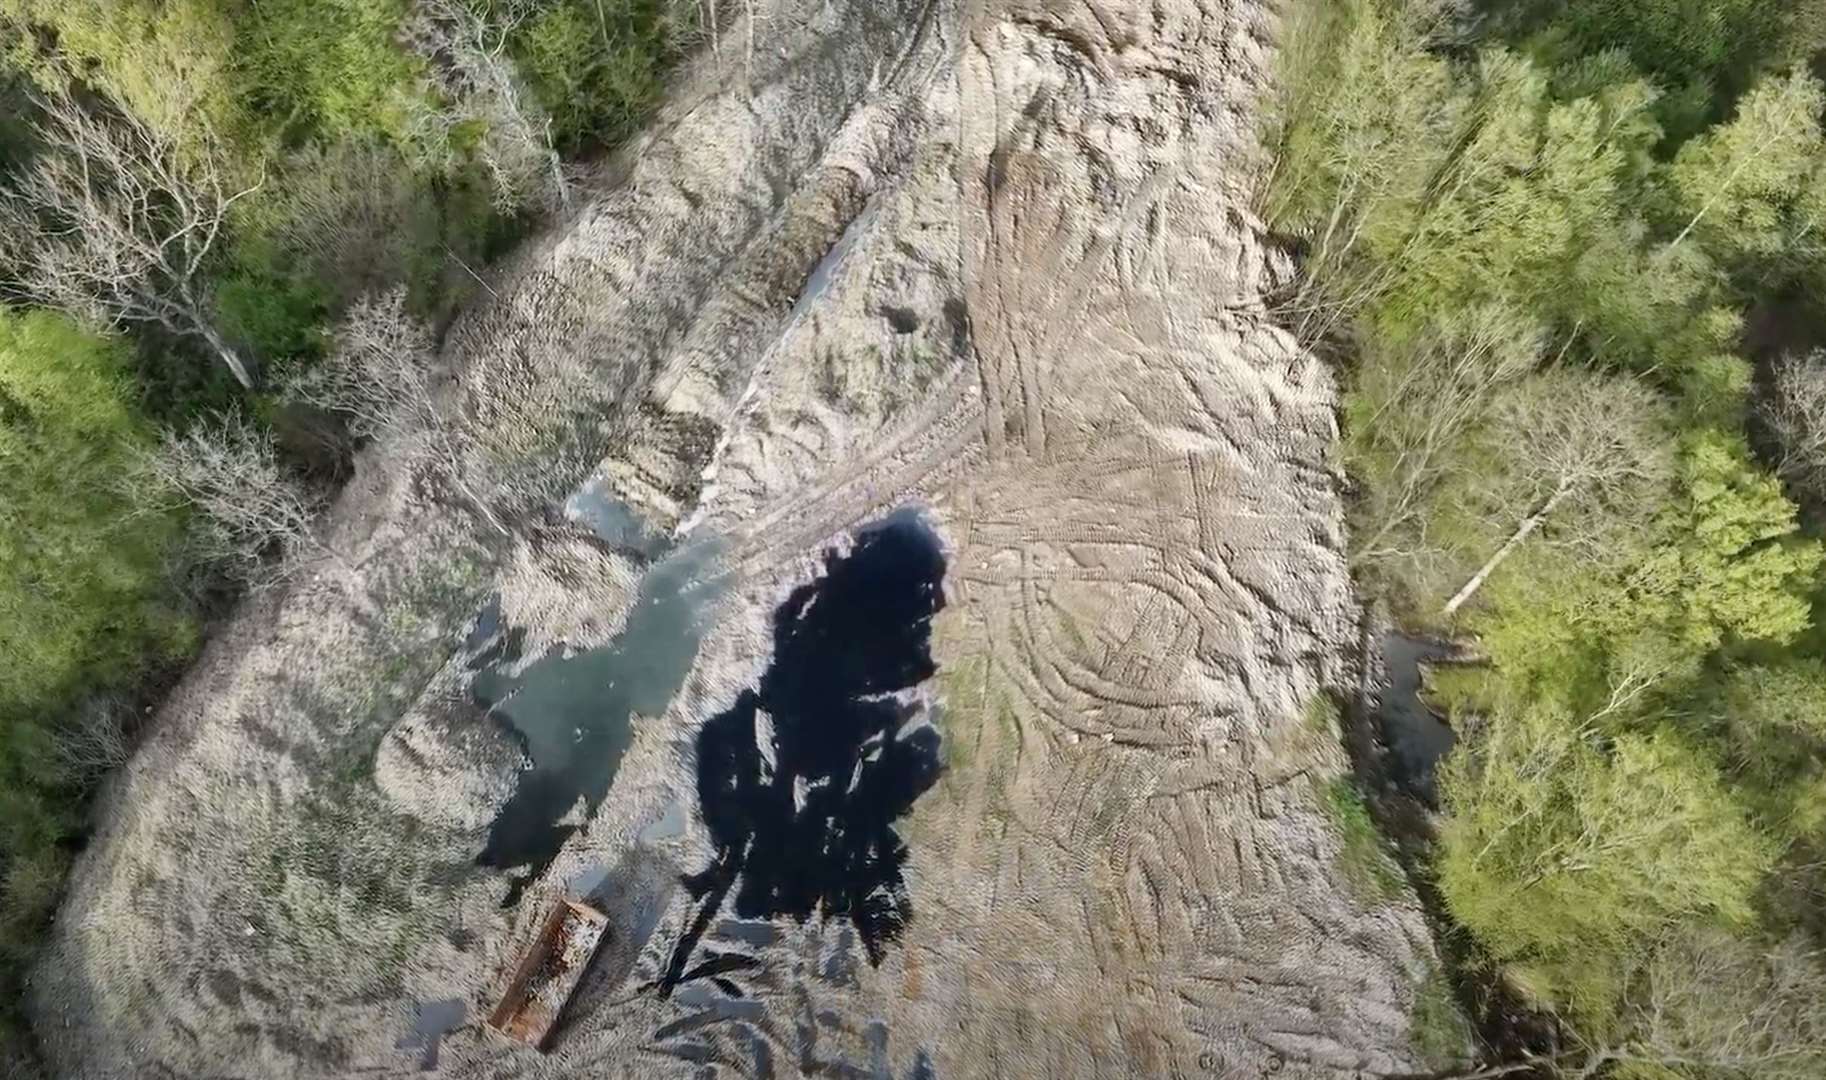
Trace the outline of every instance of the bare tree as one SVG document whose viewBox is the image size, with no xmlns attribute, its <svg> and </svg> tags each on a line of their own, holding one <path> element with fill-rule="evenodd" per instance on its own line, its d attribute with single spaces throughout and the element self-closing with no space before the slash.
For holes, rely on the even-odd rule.
<svg viewBox="0 0 1826 1080">
<path fill-rule="evenodd" d="M 196 511 L 203 553 L 243 579 L 255 583 L 290 572 L 301 549 L 311 546 L 342 561 L 339 555 L 314 536 L 312 503 L 300 484 L 281 470 L 270 434 L 229 411 L 180 434 L 170 432 L 143 458 L 141 479 L 157 485 Z M 267 559 L 276 548 L 280 557 L 271 563 Z"/>
<path fill-rule="evenodd" d="M 1359 534 L 1355 556 L 1361 563 L 1418 567 L 1433 560 L 1427 530 L 1434 516 L 1432 502 L 1438 490 L 1460 466 L 1464 439 L 1485 414 L 1496 388 L 1525 374 L 1539 357 L 1540 332 L 1512 310 L 1494 305 L 1467 313 L 1453 325 L 1432 328 L 1411 346 L 1390 354 L 1375 344 L 1366 351 L 1359 378 L 1360 398 L 1374 406 L 1369 415 L 1353 418 L 1351 440 L 1359 469 L 1377 477 L 1355 509 Z"/>
<path fill-rule="evenodd" d="M 1716 929 L 1685 926 L 1672 931 L 1651 949 L 1632 979 L 1631 990 L 1616 1019 L 1596 1033 L 1562 1016 L 1563 1045 L 1557 1050 L 1446 1074 L 1439 1080 L 1486 1080 L 1526 1072 L 1572 1080 L 1595 1080 L 1615 1074 L 1667 1076 L 1696 1080 L 1815 1080 L 1826 1073 L 1826 964 L 1796 938 L 1767 948 Z"/>
<path fill-rule="evenodd" d="M 334 289 L 338 309 L 364 292 L 411 276 L 412 237 L 424 224 L 423 192 L 410 159 L 389 141 L 345 138 L 329 143 L 314 141 L 284 155 L 277 165 L 271 197 L 262 200 L 263 226 L 281 250 L 299 255 L 314 275 Z"/>
<path fill-rule="evenodd" d="M 1496 452 L 1507 466 L 1509 497 L 1527 508 L 1504 542 L 1444 605 L 1443 614 L 1449 618 L 1476 593 L 1498 566 L 1555 514 L 1568 515 L 1577 507 L 1582 528 L 1570 539 L 1575 542 L 1594 542 L 1612 525 L 1632 518 L 1625 506 L 1641 501 L 1672 473 L 1672 456 L 1664 407 L 1651 389 L 1634 380 L 1576 369 L 1559 369 L 1541 373 L 1503 393 L 1495 406 L 1492 421 Z"/>
<path fill-rule="evenodd" d="M 396 288 L 384 294 L 365 298 L 353 305 L 338 329 L 333 346 L 325 360 L 289 380 L 282 389 L 286 397 L 343 415 L 358 438 L 413 434 L 441 424 L 426 373 L 433 355 L 431 333 L 405 311 L 405 290 Z"/>
<path fill-rule="evenodd" d="M 54 730 L 52 748 L 54 759 L 63 770 L 79 783 L 91 782 L 124 763 L 130 755 L 131 748 L 127 733 L 127 724 L 131 711 L 125 702 L 113 694 L 99 693 L 86 697 Z"/>
<path fill-rule="evenodd" d="M 1826 966 L 1796 938 L 1764 950 L 1720 931 L 1690 931 L 1673 935 L 1656 949 L 1645 967 L 1641 987 L 1625 1010 L 1624 1037 L 1595 1045 L 1575 1077 L 1585 1080 L 1613 1065 L 1657 1066 L 1691 1076 L 1754 1077 L 1758 1080 L 1812 1080 L 1826 1074 Z"/>
<path fill-rule="evenodd" d="M 229 192 L 211 147 L 184 154 L 172 140 L 126 113 L 100 111 L 65 89 L 36 95 L 41 114 L 36 130 L 44 148 L 9 188 L 0 189 L 0 263 L 16 269 L 19 279 L 6 283 L 16 292 L 106 326 L 152 322 L 173 333 L 202 339 L 244 388 L 253 385 L 246 363 L 215 326 L 202 272 L 222 232 L 231 207 L 259 186 Z"/>
<path fill-rule="evenodd" d="M 431 332 L 407 313 L 405 289 L 394 289 L 382 295 L 365 298 L 353 306 L 338 330 L 334 346 L 324 362 L 288 382 L 284 393 L 293 399 L 345 416 L 357 437 L 389 438 L 428 449 L 438 460 L 449 479 L 499 533 L 509 534 L 486 502 L 467 482 L 458 434 L 439 409 L 430 378 L 435 351 Z"/>
<path fill-rule="evenodd" d="M 1757 413 L 1771 440 L 1775 471 L 1798 493 L 1815 500 L 1826 493 L 1826 350 L 1817 350 L 1803 356 L 1785 355 L 1773 364 L 1767 389 L 1757 402 Z"/>
<path fill-rule="evenodd" d="M 493 185 L 495 204 L 505 211 L 546 200 L 568 203 L 568 184 L 551 136 L 551 121 L 533 99 L 506 49 L 512 32 L 538 9 L 536 0 L 417 0 L 401 32 L 405 47 L 426 60 L 434 90 L 444 105 L 425 110 L 418 118 L 422 145 L 449 146 L 451 132 L 460 125 L 472 122 L 481 128 L 476 152 Z"/>
</svg>

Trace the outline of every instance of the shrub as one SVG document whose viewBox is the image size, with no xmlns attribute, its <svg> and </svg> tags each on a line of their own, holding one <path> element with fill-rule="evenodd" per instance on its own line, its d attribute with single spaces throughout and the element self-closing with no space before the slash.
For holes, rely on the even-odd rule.
<svg viewBox="0 0 1826 1080">
<path fill-rule="evenodd" d="M 1752 920 L 1751 896 L 1773 861 L 1773 849 L 1752 827 L 1703 754 L 1667 735 L 1621 735 L 1607 741 L 1556 709 L 1538 706 L 1495 715 L 1482 742 L 1449 756 L 1439 774 L 1448 816 L 1440 832 L 1439 886 L 1453 915 L 1501 962 L 1519 966 L 1535 997 L 1591 1020 L 1608 1018 L 1625 989 L 1621 981 L 1646 943 L 1675 923 L 1696 918 L 1740 926 Z"/>
<path fill-rule="evenodd" d="M 42 312 L 20 313 L 0 310 L 0 503 L 9 509 L 0 522 L 0 654 L 8 658 L 0 677 L 0 717 L 32 713 L 59 699 L 76 683 L 118 685 L 135 677 L 151 657 L 181 654 L 189 638 L 186 622 L 160 603 L 161 572 L 177 523 L 120 483 L 135 450 L 149 442 L 128 398 L 121 345 L 80 331 L 62 317 Z"/>
<path fill-rule="evenodd" d="M 624 136 L 657 100 L 665 64 L 687 22 L 678 13 L 676 0 L 558 0 L 519 27 L 513 44 L 518 65 L 553 124 L 553 137 L 562 153 L 578 154 Z"/>
<path fill-rule="evenodd" d="M 1320 805 L 1341 841 L 1336 863 L 1343 876 L 1364 900 L 1373 902 L 1391 899 L 1399 895 L 1403 881 L 1399 868 L 1386 850 L 1383 837 L 1364 798 L 1350 777 L 1339 777 L 1319 788 Z"/>
</svg>

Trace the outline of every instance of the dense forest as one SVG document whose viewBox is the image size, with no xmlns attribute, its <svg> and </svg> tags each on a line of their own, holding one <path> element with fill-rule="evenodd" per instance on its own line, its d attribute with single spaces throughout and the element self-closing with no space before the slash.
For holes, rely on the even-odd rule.
<svg viewBox="0 0 1826 1080">
<path fill-rule="evenodd" d="M 82 832 L 86 796 L 129 747 L 135 721 L 177 673 L 235 594 L 283 575 L 285 548 L 312 542 L 313 514 L 346 470 L 350 452 L 408 393 L 423 396 L 432 339 L 481 281 L 480 272 L 539 220 L 565 207 L 576 166 L 624 137 L 655 100 L 663 72 L 694 31 L 698 9 L 684 0 L 0 0 L 0 505 L 0 853 L 0 1067 L 24 1052 L 20 984 Z"/>
<path fill-rule="evenodd" d="M 1346 384 L 1341 459 L 1352 481 L 1352 559 L 1357 578 L 1403 627 L 1473 640 L 1489 662 L 1437 670 L 1430 691 L 1461 736 L 1441 772 L 1442 812 L 1429 868 L 1446 909 L 1489 974 L 1556 1021 L 1558 1040 L 1538 1049 L 1533 1068 L 1570 1077 L 1818 1078 L 1826 1069 L 1826 659 L 1826 304 L 1826 144 L 1820 64 L 1826 17 L 1818 5 L 1757 0 L 1575 0 L 1464 5 L 1432 0 L 1318 0 L 1289 6 L 1264 214 L 1295 245 L 1305 270 L 1280 312 L 1307 342 L 1337 358 Z"/>
</svg>

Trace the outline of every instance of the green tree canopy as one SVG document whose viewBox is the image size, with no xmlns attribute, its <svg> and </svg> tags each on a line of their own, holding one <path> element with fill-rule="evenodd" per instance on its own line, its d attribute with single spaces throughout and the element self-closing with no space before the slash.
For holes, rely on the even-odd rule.
<svg viewBox="0 0 1826 1080">
<path fill-rule="evenodd" d="M 1676 242 L 1692 237 L 1717 259 L 1729 265 L 1774 258 L 1790 248 L 1796 239 L 1813 231 L 1812 214 L 1822 207 L 1816 192 L 1826 160 L 1819 119 L 1826 96 L 1819 81 L 1802 71 L 1785 76 L 1764 78 L 1739 101 L 1734 118 L 1684 145 L 1667 173 L 1674 207 L 1682 222 Z"/>
<path fill-rule="evenodd" d="M 1618 538 L 1603 564 L 1545 556 L 1532 561 L 1523 573 L 1497 583 L 1497 610 L 1476 624 L 1503 672 L 1500 681 L 1524 694 L 1559 701 L 1578 712 L 1598 712 L 1623 692 L 1637 705 L 1649 689 L 1680 686 L 1697 675 L 1706 656 L 1726 642 L 1787 645 L 1811 625 L 1811 598 L 1822 559 L 1821 543 L 1800 535 L 1794 507 L 1775 480 L 1752 465 L 1742 438 L 1708 430 L 1686 438 L 1680 460 L 1680 492 L 1654 525 L 1635 538 Z"/>
<path fill-rule="evenodd" d="M 1727 754 L 1760 818 L 1772 832 L 1793 842 L 1826 842 L 1826 663 L 1811 655 L 1787 656 L 1760 663 L 1736 663 L 1728 665 L 1721 679 L 1719 710 Z"/>
<path fill-rule="evenodd" d="M 1677 921 L 1699 918 L 1741 923 L 1751 917 L 1751 896 L 1774 858 L 1769 844 L 1753 830 L 1704 757 L 1669 734 L 1626 734 L 1607 739 L 1560 708 L 1536 706 L 1493 714 L 1481 742 L 1448 760 L 1441 777 L 1449 816 L 1442 830 L 1438 874 L 1452 912 L 1501 961 L 1519 966 L 1538 997 L 1590 1016 L 1606 1016 L 1624 988 L 1618 981 L 1636 944 Z"/>
<path fill-rule="evenodd" d="M 123 377 L 120 346 L 80 331 L 62 317 L 42 312 L 0 311 L 0 503 L 9 509 L 0 524 L 0 654 L 8 659 L 0 675 L 0 723 L 66 697 L 75 684 L 106 685 L 136 673 L 147 652 L 168 654 L 184 647 L 185 625 L 157 604 L 167 548 L 174 538 L 174 522 L 124 490 L 121 481 L 133 454 L 148 438 L 133 412 Z"/>
</svg>

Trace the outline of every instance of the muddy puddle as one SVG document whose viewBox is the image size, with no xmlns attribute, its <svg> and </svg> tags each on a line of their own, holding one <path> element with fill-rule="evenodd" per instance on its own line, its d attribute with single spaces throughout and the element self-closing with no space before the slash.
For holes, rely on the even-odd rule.
<svg viewBox="0 0 1826 1080">
<path fill-rule="evenodd" d="M 466 1016 L 466 1003 L 461 999 L 442 999 L 420 1002 L 415 1007 L 411 1029 L 394 1045 L 397 1049 L 417 1052 L 419 1060 L 419 1072 L 433 1072 L 438 1068 L 442 1038 L 463 1024 Z"/>
<path fill-rule="evenodd" d="M 785 916 L 803 922 L 814 914 L 851 923 L 875 963 L 912 915 L 902 874 L 910 852 L 893 826 L 939 776 L 939 737 L 917 688 L 937 671 L 930 654 L 930 622 L 941 607 L 945 561 L 939 539 L 914 511 L 904 509 L 857 533 L 849 553 L 827 553 L 823 576 L 794 591 L 773 615 L 773 659 L 757 686 L 743 692 L 730 709 L 708 720 L 697 738 L 698 807 L 716 848 L 712 863 L 684 880 L 700 908 L 673 953 L 660 990 L 712 974 L 710 963 L 688 966 L 699 940 L 726 903 L 737 920 L 763 921 Z"/>
<path fill-rule="evenodd" d="M 725 585 L 716 570 L 718 550 L 714 542 L 697 542 L 667 553 L 643 574 L 624 631 L 606 646 L 567 656 L 558 652 L 541 658 L 513 677 L 502 672 L 514 652 L 509 648 L 476 676 L 472 685 L 473 696 L 518 736 L 531 763 L 492 825 L 478 864 L 503 869 L 522 869 L 503 904 L 516 904 L 523 888 L 551 862 L 568 836 L 594 813 L 605 796 L 632 738 L 634 717 L 657 717 L 668 707 L 694 661 L 702 633 L 702 614 Z"/>
</svg>

